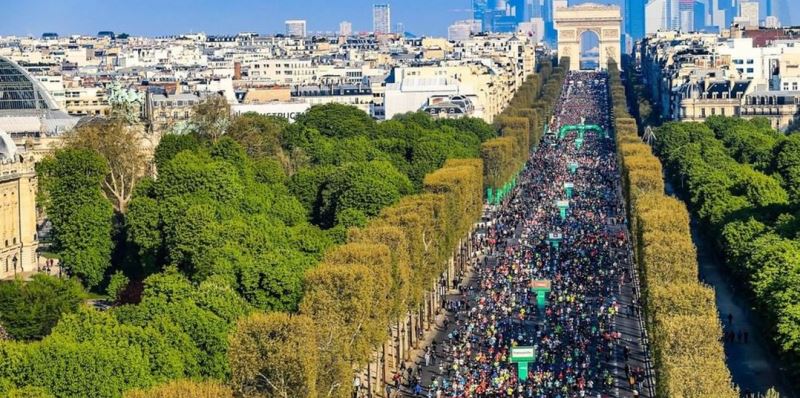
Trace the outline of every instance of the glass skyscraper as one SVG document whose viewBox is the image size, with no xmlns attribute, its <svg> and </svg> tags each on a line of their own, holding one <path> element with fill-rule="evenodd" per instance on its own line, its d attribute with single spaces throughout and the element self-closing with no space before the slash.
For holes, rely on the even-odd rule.
<svg viewBox="0 0 800 398">
<path fill-rule="evenodd" d="M 373 6 L 373 32 L 376 34 L 384 34 L 391 33 L 390 6 L 387 4 L 377 4 Z"/>
<path fill-rule="evenodd" d="M 625 32 L 633 41 L 637 41 L 643 38 L 645 34 L 645 6 L 646 0 L 625 0 L 624 7 L 624 26 Z"/>
<path fill-rule="evenodd" d="M 529 0 L 472 0 L 473 19 L 481 21 L 483 31 L 490 32 L 515 32 L 518 24 L 524 22 L 528 22 L 533 14 L 533 1 Z"/>
</svg>

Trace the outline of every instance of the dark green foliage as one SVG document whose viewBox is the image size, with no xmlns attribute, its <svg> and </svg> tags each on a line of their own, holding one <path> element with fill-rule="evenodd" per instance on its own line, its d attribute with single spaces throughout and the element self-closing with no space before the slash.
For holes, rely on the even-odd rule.
<svg viewBox="0 0 800 398">
<path fill-rule="evenodd" d="M 145 388 L 174 379 L 229 379 L 228 334 L 237 320 L 255 310 L 296 312 L 303 295 L 306 272 L 317 266 L 332 246 L 347 242 L 347 228 L 366 227 L 371 219 L 406 196 L 420 191 L 425 175 L 441 167 L 450 158 L 477 158 L 481 142 L 496 136 L 495 128 L 478 119 L 434 120 L 424 113 L 410 113 L 379 125 L 357 108 L 334 104 L 314 107 L 291 125 L 282 119 L 251 114 L 234 117 L 228 125 L 227 112 L 209 101 L 196 119 L 212 130 L 186 135 L 165 135 L 155 152 L 157 174 L 140 182 L 117 226 L 118 247 L 126 261 L 111 268 L 111 206 L 102 195 L 100 184 L 105 173 L 104 160 L 87 151 L 60 151 L 41 167 L 43 193 L 64 265 L 91 287 L 107 280 L 106 290 L 113 299 L 124 290 L 124 303 L 101 313 L 88 307 L 55 310 L 56 318 L 45 316 L 48 326 L 35 334 L 35 343 L 0 342 L 0 394 L 50 393 L 59 397 L 117 397 L 130 388 Z M 48 334 L 62 312 L 67 314 Z M 18 306 L 20 300 L 0 308 Z M 57 288 L 47 292 L 59 297 Z M 59 304 L 71 303 L 61 297 Z"/>
<path fill-rule="evenodd" d="M 337 212 L 353 208 L 370 217 L 402 196 L 420 189 L 425 175 L 441 167 L 448 158 L 473 158 L 478 156 L 481 142 L 496 135 L 495 128 L 479 119 L 467 118 L 448 120 L 434 120 L 422 112 L 404 114 L 379 124 L 367 120 L 368 116 L 355 108 L 338 105 L 327 105 L 314 107 L 284 131 L 284 151 L 299 151 L 308 155 L 313 167 L 300 169 L 290 177 L 288 184 L 290 190 L 303 204 L 311 221 L 325 228 L 336 226 Z M 381 165 L 370 173 L 368 165 Z M 405 181 L 410 181 L 412 190 L 408 189 Z M 339 118 L 334 122 L 324 121 L 331 118 Z"/>
<path fill-rule="evenodd" d="M 339 212 L 349 209 L 356 209 L 371 217 L 377 215 L 381 209 L 396 202 L 402 196 L 414 192 L 409 178 L 396 170 L 389 162 L 373 161 L 371 162 L 358 162 L 348 163 L 339 168 L 336 173 L 332 174 L 324 184 L 321 194 L 322 201 L 320 213 L 320 224 L 327 227 L 333 226 Z"/>
<path fill-rule="evenodd" d="M 150 189 L 132 199 L 126 222 L 129 240 L 138 250 L 143 261 L 153 263 L 146 268 L 158 269 L 166 265 L 175 266 L 197 284 L 213 279 L 224 281 L 253 305 L 263 309 L 288 310 L 296 307 L 301 291 L 300 275 L 309 267 L 313 266 L 332 243 L 328 236 L 306 222 L 306 212 L 301 204 L 282 183 L 283 172 L 275 160 L 266 156 L 252 161 L 238 143 L 223 136 L 207 150 L 183 151 L 164 164 L 158 178 Z M 295 176 L 304 176 L 306 168 Z"/>
<path fill-rule="evenodd" d="M 258 159 L 253 162 L 253 170 L 255 181 L 264 184 L 282 184 L 286 182 L 287 177 L 282 165 L 276 158 L 263 157 Z"/>
<path fill-rule="evenodd" d="M 141 304 L 127 305 L 102 312 L 86 307 L 63 318 L 49 335 L 40 342 L 26 344 L 0 341 L 0 391 L 12 391 L 18 387 L 26 389 L 39 387 L 59 397 L 120 397 L 123 391 L 137 387 L 145 387 L 179 378 L 214 378 L 224 380 L 228 377 L 227 350 L 227 336 L 237 319 L 252 312 L 251 307 L 223 281 L 211 278 L 196 287 L 173 269 L 147 279 Z"/>
<path fill-rule="evenodd" d="M 238 116 L 234 119 L 227 132 L 228 137 L 234 140 L 240 144 L 248 155 L 257 159 L 264 157 L 277 155 L 281 150 L 281 133 L 289 124 L 286 119 L 274 116 L 268 116 L 250 112 Z"/>
<path fill-rule="evenodd" d="M 177 197 L 185 195 L 194 195 L 221 202 L 232 202 L 242 198 L 242 186 L 239 175 L 236 171 L 236 167 L 231 163 L 216 160 L 207 154 L 202 152 L 185 151 L 178 154 L 159 170 L 159 177 L 154 187 L 156 197 Z"/>
<path fill-rule="evenodd" d="M 659 129 L 657 148 L 675 182 L 675 186 L 682 189 L 696 212 L 711 230 L 719 233 L 718 244 L 729 268 L 751 288 L 760 311 L 768 321 L 771 333 L 783 356 L 794 372 L 800 373 L 800 320 L 797 303 L 800 298 L 800 243 L 796 240 L 800 226 L 796 220 L 799 175 L 796 171 L 800 165 L 800 140 L 795 136 L 786 137 L 771 129 L 765 120 L 756 118 L 750 121 L 736 118 L 712 117 L 705 124 L 689 123 L 668 123 Z"/>
<path fill-rule="evenodd" d="M 40 274 L 33 277 L 31 281 L 25 282 L 20 280 L 0 282 L 0 323 L 12 338 L 19 340 L 38 340 L 49 334 L 51 330 L 62 316 L 76 311 L 85 295 L 80 283 L 71 279 L 62 279 Z"/>
<path fill-rule="evenodd" d="M 103 194 L 101 185 L 107 171 L 107 165 L 103 158 L 95 152 L 82 149 L 67 149 L 56 151 L 55 155 L 42 161 L 37 165 L 45 202 L 45 208 L 53 226 L 52 232 L 54 248 L 60 255 L 62 265 L 69 273 L 78 277 L 89 287 L 94 287 L 102 281 L 106 270 L 110 265 L 112 247 L 112 224 L 113 208 Z"/>
<path fill-rule="evenodd" d="M 783 135 L 770 127 L 768 120 L 761 118 L 755 118 L 751 120 L 718 116 L 712 116 L 705 122 L 715 133 L 717 137 L 722 140 L 731 155 L 738 161 L 742 163 L 748 163 L 758 170 L 767 172 L 771 170 L 774 149 L 783 139 Z"/>
<path fill-rule="evenodd" d="M 313 107 L 297 117 L 296 122 L 300 125 L 306 126 L 317 130 L 324 136 L 336 138 L 342 138 L 365 135 L 374 128 L 375 122 L 364 112 L 354 107 L 332 103 Z"/>
<path fill-rule="evenodd" d="M 321 189 L 328 180 L 338 169 L 333 166 L 316 166 L 302 169 L 291 177 L 288 183 L 289 190 L 303 205 L 313 220 L 319 220 L 319 210 L 321 206 Z"/>
<path fill-rule="evenodd" d="M 168 134 L 162 137 L 154 153 L 154 162 L 158 170 L 159 169 L 176 155 L 182 151 L 187 150 L 196 150 L 200 145 L 199 141 L 195 135 L 191 134 L 182 135 Z"/>
<path fill-rule="evenodd" d="M 796 133 L 787 137 L 778 147 L 775 159 L 775 166 L 776 170 L 783 178 L 783 184 L 790 196 L 790 201 L 796 205 L 800 203 L 800 134 Z"/>
<path fill-rule="evenodd" d="M 363 211 L 353 208 L 349 208 L 339 212 L 336 219 L 336 225 L 341 225 L 345 227 L 345 228 L 358 227 L 360 228 L 365 226 L 368 220 L 367 215 Z"/>
</svg>

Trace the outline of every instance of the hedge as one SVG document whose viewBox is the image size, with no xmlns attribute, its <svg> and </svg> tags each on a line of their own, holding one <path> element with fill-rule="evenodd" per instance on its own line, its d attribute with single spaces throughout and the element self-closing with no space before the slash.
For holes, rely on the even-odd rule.
<svg viewBox="0 0 800 398">
<path fill-rule="evenodd" d="M 639 140 L 637 134 L 638 126 L 627 110 L 625 93 L 616 64 L 610 63 L 608 67 L 614 118 L 615 134 L 632 237 L 643 286 L 645 317 L 655 361 L 657 397 L 738 397 L 738 390 L 732 386 L 730 373 L 725 363 L 724 351 L 721 343 L 722 329 L 714 299 L 714 290 L 697 281 L 698 265 L 689 227 L 689 217 L 684 204 L 678 200 L 665 195 L 661 163 L 652 153 L 650 147 Z"/>
</svg>

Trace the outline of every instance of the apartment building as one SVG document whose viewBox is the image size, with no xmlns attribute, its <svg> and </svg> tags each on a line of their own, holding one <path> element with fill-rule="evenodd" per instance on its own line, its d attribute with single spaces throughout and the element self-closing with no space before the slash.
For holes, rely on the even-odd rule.
<svg viewBox="0 0 800 398">
<path fill-rule="evenodd" d="M 729 32 L 722 35 L 692 33 L 662 32 L 646 37 L 639 45 L 638 59 L 646 84 L 663 118 L 670 120 L 702 121 L 713 115 L 767 118 L 776 129 L 785 130 L 800 117 L 800 113 L 797 105 L 800 97 L 800 40 L 790 38 L 793 34 L 781 29 L 760 29 Z"/>
</svg>

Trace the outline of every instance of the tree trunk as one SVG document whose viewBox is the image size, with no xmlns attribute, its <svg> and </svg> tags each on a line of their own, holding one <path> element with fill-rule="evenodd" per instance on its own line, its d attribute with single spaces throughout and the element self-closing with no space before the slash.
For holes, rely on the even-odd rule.
<svg viewBox="0 0 800 398">
<path fill-rule="evenodd" d="M 381 370 L 381 374 L 379 386 L 379 390 L 382 394 L 385 389 L 385 385 L 391 381 L 389 374 L 390 374 L 388 360 L 389 342 L 387 341 L 382 348 L 381 359 L 382 365 Z"/>
<path fill-rule="evenodd" d="M 404 328 L 403 327 L 403 323 L 399 317 L 397 323 L 397 337 L 396 350 L 396 354 L 395 358 L 396 358 L 395 370 L 398 370 L 400 366 L 400 361 L 404 361 L 404 349 L 405 337 L 403 333 Z"/>
</svg>

